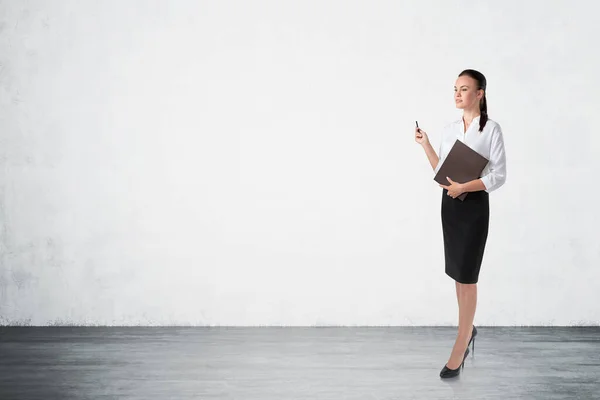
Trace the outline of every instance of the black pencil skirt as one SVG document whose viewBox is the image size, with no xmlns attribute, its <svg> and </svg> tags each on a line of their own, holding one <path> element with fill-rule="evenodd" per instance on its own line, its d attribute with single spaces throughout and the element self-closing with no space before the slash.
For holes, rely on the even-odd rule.
<svg viewBox="0 0 600 400">
<path fill-rule="evenodd" d="M 441 215 L 444 245 L 445 265 L 445 273 L 459 283 L 477 284 L 488 234 L 489 220 L 489 193 L 484 190 L 468 193 L 464 201 L 448 196 L 447 189 L 443 189 L 441 208 Z"/>
</svg>

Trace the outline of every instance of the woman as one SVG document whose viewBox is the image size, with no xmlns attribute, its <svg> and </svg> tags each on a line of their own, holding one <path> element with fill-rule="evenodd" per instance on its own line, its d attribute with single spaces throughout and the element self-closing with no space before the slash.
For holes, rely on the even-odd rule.
<svg viewBox="0 0 600 400">
<path fill-rule="evenodd" d="M 486 80 L 483 74 L 470 68 L 459 74 L 454 87 L 456 107 L 463 110 L 462 118 L 445 126 L 442 132 L 438 158 L 429 141 L 427 132 L 415 127 L 415 139 L 423 148 L 436 175 L 454 142 L 458 139 L 489 160 L 480 178 L 467 182 L 455 182 L 448 176 L 448 185 L 439 185 L 443 188 L 441 207 L 441 215 L 444 245 L 445 263 L 445 271 L 455 282 L 459 311 L 458 334 L 449 359 L 441 371 L 439 376 L 446 378 L 457 376 L 469 352 L 469 345 L 474 341 L 477 331 L 473 324 L 476 306 L 478 277 L 488 234 L 489 216 L 489 193 L 499 188 L 506 182 L 506 162 L 503 135 L 499 124 L 487 117 Z M 463 201 L 456 198 L 464 192 L 470 192 Z"/>
</svg>

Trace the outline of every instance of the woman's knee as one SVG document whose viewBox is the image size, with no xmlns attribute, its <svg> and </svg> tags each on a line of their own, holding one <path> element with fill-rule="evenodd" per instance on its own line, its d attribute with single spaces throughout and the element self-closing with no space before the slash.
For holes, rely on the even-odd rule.
<svg viewBox="0 0 600 400">
<path fill-rule="evenodd" d="M 466 291 L 471 291 L 476 290 L 476 288 L 477 284 L 475 283 L 471 284 L 465 283 L 456 282 L 457 288 L 457 289 L 459 292 Z"/>
</svg>

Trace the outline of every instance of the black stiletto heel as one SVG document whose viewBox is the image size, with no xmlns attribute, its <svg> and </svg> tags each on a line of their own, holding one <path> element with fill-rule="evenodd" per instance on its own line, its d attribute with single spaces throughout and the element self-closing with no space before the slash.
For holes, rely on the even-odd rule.
<svg viewBox="0 0 600 400">
<path fill-rule="evenodd" d="M 474 355 L 474 350 L 475 338 L 477 335 L 477 330 L 475 326 L 473 326 L 473 328 L 471 338 L 467 346 L 467 350 L 469 346 L 472 342 L 473 353 L 473 357 Z"/>
<path fill-rule="evenodd" d="M 447 367 L 447 365 L 444 366 L 440 373 L 440 377 L 443 378 L 450 378 L 458 376 L 460 373 L 461 369 L 464 369 L 464 363 L 469 353 L 469 349 L 467 346 L 463 360 L 460 366 L 456 369 L 451 369 Z"/>
<path fill-rule="evenodd" d="M 464 363 L 466 359 L 470 352 L 469 347 L 472 342 L 473 352 L 474 355 L 474 348 L 475 338 L 477 334 L 477 330 L 475 326 L 473 327 L 471 338 L 467 346 L 461 365 L 456 369 L 450 369 L 445 365 L 440 372 L 440 378 L 450 378 L 458 376 L 460 373 L 461 369 L 464 369 Z"/>
</svg>

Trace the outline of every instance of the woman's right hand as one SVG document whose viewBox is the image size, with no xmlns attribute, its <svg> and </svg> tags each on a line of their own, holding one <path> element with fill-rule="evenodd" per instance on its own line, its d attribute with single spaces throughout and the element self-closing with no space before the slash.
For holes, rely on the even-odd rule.
<svg viewBox="0 0 600 400">
<path fill-rule="evenodd" d="M 415 127 L 415 141 L 421 145 L 425 145 L 429 143 L 429 141 L 428 136 L 426 132 L 419 128 Z"/>
</svg>

